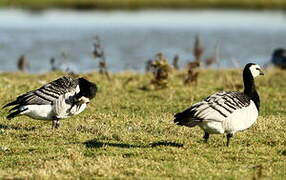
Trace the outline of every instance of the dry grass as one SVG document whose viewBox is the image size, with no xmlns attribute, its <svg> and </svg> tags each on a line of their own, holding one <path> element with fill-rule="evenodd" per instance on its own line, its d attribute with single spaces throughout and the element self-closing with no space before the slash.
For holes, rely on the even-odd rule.
<svg viewBox="0 0 286 180">
<path fill-rule="evenodd" d="M 237 70 L 226 70 L 218 72 L 213 70 L 204 70 L 200 75 L 197 87 L 183 85 L 182 73 L 177 73 L 172 75 L 169 87 L 161 90 L 146 91 L 139 89 L 150 82 L 151 74 L 147 75 L 128 73 L 112 74 L 113 80 L 109 81 L 97 73 L 83 74 L 87 78 L 97 83 L 99 87 L 98 96 L 83 113 L 69 119 L 61 121 L 62 125 L 59 130 L 52 130 L 50 122 L 32 120 L 26 117 L 19 117 L 10 121 L 6 120 L 7 110 L 1 111 L 0 134 L 0 179 L 26 179 L 93 179 L 97 178 L 112 179 L 148 179 L 152 178 L 161 179 L 170 178 L 209 179 L 286 179 L 286 135 L 285 131 L 286 123 L 286 109 L 285 105 L 286 95 L 286 71 L 272 70 L 266 72 L 266 76 L 257 79 L 257 84 L 262 101 L 261 114 L 256 124 L 247 131 L 238 133 L 234 136 L 229 147 L 225 147 L 225 138 L 221 135 L 211 135 L 208 145 L 202 142 L 203 132 L 198 128 L 191 129 L 174 125 L 172 121 L 173 115 L 210 94 L 220 90 L 235 90 L 241 88 L 241 72 Z M 0 78 L 0 95 L 3 105 L 22 93 L 40 86 L 62 75 L 57 73 L 38 75 L 31 75 L 16 73 L 1 73 Z"/>
</svg>

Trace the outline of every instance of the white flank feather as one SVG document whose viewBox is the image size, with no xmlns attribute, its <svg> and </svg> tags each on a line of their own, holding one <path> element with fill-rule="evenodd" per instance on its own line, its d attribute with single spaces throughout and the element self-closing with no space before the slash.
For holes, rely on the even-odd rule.
<svg viewBox="0 0 286 180">
<path fill-rule="evenodd" d="M 27 108 L 27 110 L 19 114 L 23 115 L 26 115 L 34 119 L 45 120 L 51 120 L 54 114 L 52 105 L 25 105 L 27 106 L 23 106 L 23 108 Z"/>
<path fill-rule="evenodd" d="M 249 106 L 248 107 L 244 107 L 240 109 L 237 110 L 228 117 L 227 117 L 223 123 L 223 126 L 226 132 L 229 133 L 235 133 L 235 132 L 244 130 L 248 128 L 255 123 L 258 117 L 258 111 L 253 101 L 251 99 L 251 102 Z"/>
</svg>

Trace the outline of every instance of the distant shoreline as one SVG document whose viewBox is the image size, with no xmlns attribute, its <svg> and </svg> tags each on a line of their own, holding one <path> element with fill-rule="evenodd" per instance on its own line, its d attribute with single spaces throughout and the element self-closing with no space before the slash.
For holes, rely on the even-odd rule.
<svg viewBox="0 0 286 180">
<path fill-rule="evenodd" d="M 51 8 L 69 9 L 86 10 L 94 9 L 109 10 L 123 9 L 127 10 L 150 9 L 201 9 L 199 8 L 208 9 L 232 9 L 273 10 L 281 10 L 286 9 L 286 0 L 253 0 L 249 1 L 233 0 L 107 0 L 80 0 L 82 1 L 74 0 L 19 0 L 15 1 L 7 0 L 0 0 L 0 8 L 19 8 L 35 10 L 39 10 Z"/>
</svg>

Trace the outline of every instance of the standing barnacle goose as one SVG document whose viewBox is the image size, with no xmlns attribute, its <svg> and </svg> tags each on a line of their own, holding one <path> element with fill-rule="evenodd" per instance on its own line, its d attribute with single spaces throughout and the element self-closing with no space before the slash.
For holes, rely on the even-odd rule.
<svg viewBox="0 0 286 180">
<path fill-rule="evenodd" d="M 45 120 L 52 120 L 52 128 L 59 128 L 59 119 L 67 118 L 74 115 L 81 113 L 86 107 L 90 100 L 95 97 L 97 89 L 95 84 L 83 78 L 75 78 L 64 76 L 47 84 L 38 89 L 30 91 L 22 95 L 18 96 L 16 100 L 5 105 L 3 108 L 10 106 L 15 106 L 8 112 L 10 113 L 7 117 L 7 119 L 11 119 L 19 115 L 26 115 L 34 119 Z"/>
<path fill-rule="evenodd" d="M 250 63 L 245 66 L 243 71 L 244 91 L 243 93 L 239 92 L 219 92 L 212 95 L 208 97 L 202 101 L 195 104 L 181 113 L 176 113 L 174 121 L 177 125 L 181 125 L 191 127 L 198 126 L 203 129 L 205 133 L 203 137 L 207 143 L 210 134 L 220 134 L 227 133 L 227 146 L 229 145 L 230 139 L 237 131 L 241 131 L 246 129 L 250 127 L 256 120 L 258 116 L 260 103 L 260 99 L 255 87 L 254 78 L 260 75 L 264 75 L 259 65 Z"/>
</svg>

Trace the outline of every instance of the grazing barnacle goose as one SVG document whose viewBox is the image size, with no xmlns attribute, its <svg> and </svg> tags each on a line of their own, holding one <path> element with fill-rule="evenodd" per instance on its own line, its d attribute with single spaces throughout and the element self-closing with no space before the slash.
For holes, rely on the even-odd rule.
<svg viewBox="0 0 286 180">
<path fill-rule="evenodd" d="M 16 100 L 5 105 L 3 108 L 10 106 L 15 106 L 8 112 L 10 113 L 7 117 L 7 119 L 11 119 L 19 115 L 25 115 L 30 117 L 34 119 L 45 120 L 52 120 L 52 128 L 59 128 L 59 120 L 65 118 L 81 113 L 86 107 L 90 100 L 95 97 L 97 89 L 96 84 L 93 83 L 83 78 L 73 78 L 68 76 L 64 76 L 47 84 L 38 89 L 30 91 L 22 95 L 18 96 Z"/>
<path fill-rule="evenodd" d="M 253 124 L 254 124 L 258 116 L 260 104 L 260 99 L 255 87 L 254 78 L 260 75 L 264 75 L 259 65 L 251 63 L 248 63 L 245 67 L 243 71 L 244 92 L 219 92 L 212 95 L 208 97 L 202 101 L 195 104 L 181 113 L 177 113 L 175 116 L 174 122 L 178 125 L 186 126 L 191 127 L 198 126 L 203 129 L 205 133 L 203 137 L 207 143 L 210 134 L 227 134 L 227 146 L 229 145 L 230 139 L 237 131 L 241 131 L 247 129 Z"/>
</svg>

